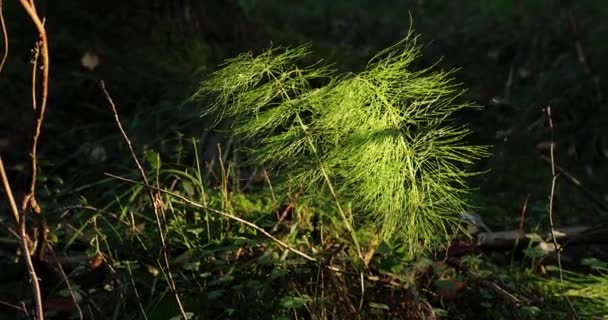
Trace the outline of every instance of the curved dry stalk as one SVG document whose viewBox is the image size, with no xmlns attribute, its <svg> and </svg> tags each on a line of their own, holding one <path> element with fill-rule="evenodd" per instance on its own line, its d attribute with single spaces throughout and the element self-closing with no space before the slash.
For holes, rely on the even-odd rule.
<svg viewBox="0 0 608 320">
<path fill-rule="evenodd" d="M 179 199 L 194 207 L 212 212 L 238 222 L 254 229 L 278 244 L 282 247 L 310 261 L 316 262 L 318 260 L 308 255 L 307 254 L 292 247 L 287 244 L 266 231 L 262 228 L 251 222 L 228 213 L 205 206 L 178 194 L 165 189 L 152 186 L 147 184 L 123 177 L 108 173 L 104 174 L 115 179 L 134 184 L 141 185 L 147 188 L 153 189 Z"/>
<path fill-rule="evenodd" d="M 30 254 L 30 248 L 29 237 L 26 230 L 26 215 L 29 209 L 42 217 L 39 227 L 38 240 L 36 251 L 38 259 L 42 259 L 44 251 L 47 246 L 47 231 L 46 223 L 35 198 L 35 193 L 37 174 L 37 148 L 42 125 L 46 108 L 48 92 L 48 81 L 50 60 L 49 55 L 47 34 L 43 22 L 38 14 L 33 0 L 19 0 L 22 6 L 29 16 L 34 24 L 38 32 L 38 40 L 36 44 L 36 51 L 34 66 L 32 73 L 32 95 L 34 98 L 32 107 L 34 112 L 34 125 L 32 135 L 32 141 L 29 153 L 30 159 L 30 172 L 28 189 L 23 197 L 19 214 L 15 214 L 15 205 L 13 202 L 11 205 L 16 225 L 20 231 L 20 239 L 23 249 L 24 259 L 28 269 L 33 293 L 36 305 L 36 313 L 37 319 L 44 319 L 43 307 L 40 287 L 39 282 Z M 37 90 L 36 85 L 36 75 L 38 71 L 37 63 L 39 58 L 42 60 L 41 97 L 40 106 L 36 101 Z M 4 64 L 8 49 L 6 30 L 3 18 L 1 22 L 5 41 L 5 54 L 0 65 L 0 67 Z M 10 191 L 10 187 L 5 181 L 5 189 Z"/>
<path fill-rule="evenodd" d="M 19 212 L 12 192 L 12 188 L 10 186 L 3 163 L 1 155 L 0 156 L 0 177 L 2 181 L 3 187 L 5 191 L 8 203 L 9 203 L 10 210 L 16 227 L 19 225 Z"/>
<path fill-rule="evenodd" d="M 0 0 L 0 26 L 2 29 L 3 40 L 4 46 L 4 51 L 2 59 L 0 61 L 0 72 L 1 72 L 8 56 L 8 49 L 9 51 L 8 42 L 8 35 L 4 19 L 3 12 L 3 2 L 4 1 Z"/>
<path fill-rule="evenodd" d="M 41 90 L 41 100 L 39 106 L 34 98 L 33 109 L 36 113 L 35 118 L 34 130 L 32 140 L 32 144 L 30 152 L 31 166 L 31 172 L 29 184 L 29 190 L 24 197 L 22 203 L 22 208 L 24 211 L 30 206 L 34 212 L 40 214 L 40 209 L 35 198 L 35 191 L 37 172 L 37 147 L 47 103 L 49 71 L 50 64 L 47 33 L 42 19 L 41 21 L 33 1 L 21 0 L 19 1 L 32 20 L 38 32 L 39 39 L 37 45 L 39 57 L 42 61 L 41 71 L 42 69 Z M 33 97 L 37 95 L 35 84 L 32 90 Z M 35 67 L 33 74 L 34 80 L 37 69 Z M 36 64 L 38 57 L 36 57 Z"/>
<path fill-rule="evenodd" d="M 33 293 L 35 299 L 37 320 L 44 320 L 43 301 L 42 303 L 41 289 L 39 284 L 39 280 L 33 264 L 29 247 L 28 239 L 28 235 L 26 229 L 26 216 L 27 215 L 23 214 L 20 220 L 19 227 L 19 233 L 21 240 L 21 244 L 23 252 L 23 256 L 27 266 Z"/>
<path fill-rule="evenodd" d="M 57 266 L 62 277 L 65 282 L 66 286 L 71 297 L 77 310 L 79 315 L 79 319 L 82 320 L 84 319 L 84 315 L 81 307 L 74 291 L 70 283 L 67 275 L 64 270 L 62 265 L 58 258 L 53 249 L 49 246 L 49 250 Z"/>
<path fill-rule="evenodd" d="M 554 154 L 554 144 L 555 146 L 554 138 L 553 123 L 551 111 L 551 107 L 549 105 L 545 111 L 548 117 L 549 127 L 551 131 L 550 156 L 551 164 L 551 173 L 552 177 L 549 198 L 548 216 L 551 230 L 550 233 L 552 241 L 555 247 L 556 258 L 558 264 L 560 281 L 563 281 L 563 274 L 562 269 L 561 256 L 562 246 L 558 242 L 556 238 L 555 229 L 554 219 L 553 215 L 554 199 L 554 195 L 556 183 L 558 176 L 556 169 Z"/>
<path fill-rule="evenodd" d="M 188 319 L 177 290 L 176 285 L 170 270 L 170 264 L 168 256 L 168 250 L 163 231 L 165 228 L 161 219 L 161 213 L 158 211 L 162 209 L 162 203 L 157 192 L 159 188 L 149 185 L 146 174 L 142 166 L 135 153 L 134 149 L 130 140 L 123 128 L 114 103 L 110 95 L 107 90 L 103 81 L 100 82 L 101 88 L 108 102 L 114 117 L 115 122 L 119 130 L 129 149 L 132 158 L 138 170 L 144 185 L 147 188 L 149 197 L 152 204 L 155 220 L 157 227 L 159 239 L 161 243 L 161 248 L 163 264 L 162 269 L 164 269 L 170 289 L 174 296 L 179 309 L 180 315 L 184 320 Z"/>
</svg>

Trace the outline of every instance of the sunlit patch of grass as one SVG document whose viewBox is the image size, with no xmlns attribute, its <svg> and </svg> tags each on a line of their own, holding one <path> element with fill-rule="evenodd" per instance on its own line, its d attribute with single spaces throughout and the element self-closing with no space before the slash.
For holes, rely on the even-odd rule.
<svg viewBox="0 0 608 320">
<path fill-rule="evenodd" d="M 563 282 L 556 278 L 543 278 L 539 279 L 538 284 L 547 292 L 555 296 L 567 299 L 576 311 L 579 317 L 583 319 L 604 319 L 608 318 L 608 272 L 607 263 L 592 259 L 596 265 L 592 268 L 594 272 L 587 274 L 582 274 L 566 270 L 562 270 L 564 277 Z"/>
</svg>

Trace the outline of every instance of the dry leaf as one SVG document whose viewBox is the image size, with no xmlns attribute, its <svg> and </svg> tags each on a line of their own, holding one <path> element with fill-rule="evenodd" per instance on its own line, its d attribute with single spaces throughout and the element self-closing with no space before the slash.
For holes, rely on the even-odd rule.
<svg viewBox="0 0 608 320">
<path fill-rule="evenodd" d="M 92 71 L 98 67 L 100 63 L 100 60 L 98 56 L 95 52 L 91 51 L 86 51 L 81 58 L 80 63 L 81 61 L 81 66 L 91 71 Z"/>
</svg>

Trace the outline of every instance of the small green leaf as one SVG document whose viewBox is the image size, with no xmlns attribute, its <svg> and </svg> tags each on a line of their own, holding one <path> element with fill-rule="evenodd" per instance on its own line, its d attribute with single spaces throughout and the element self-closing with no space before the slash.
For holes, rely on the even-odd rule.
<svg viewBox="0 0 608 320">
<path fill-rule="evenodd" d="M 192 197 L 195 193 L 193 185 L 190 181 L 185 180 L 182 182 L 182 186 L 184 190 L 184 193 L 188 196 Z"/>
<path fill-rule="evenodd" d="M 582 260 L 582 264 L 591 268 L 598 269 L 604 269 L 608 268 L 608 262 L 602 261 L 598 259 L 594 258 L 585 258 Z"/>
<path fill-rule="evenodd" d="M 540 258 L 545 256 L 546 255 L 546 251 L 541 248 L 537 246 L 533 247 L 532 247 L 524 249 L 523 252 L 527 257 L 532 258 Z"/>
<path fill-rule="evenodd" d="M 380 303 L 372 302 L 371 303 L 370 301 L 369 306 L 374 309 L 379 309 L 389 311 L 390 309 L 388 305 Z"/>
<path fill-rule="evenodd" d="M 540 314 L 541 310 L 541 309 L 536 306 L 522 306 L 521 309 L 523 312 L 531 316 L 535 316 Z"/>
<path fill-rule="evenodd" d="M 270 279 L 273 280 L 287 276 L 289 273 L 289 271 L 284 269 L 273 269 L 270 275 Z"/>
<path fill-rule="evenodd" d="M 201 262 L 198 261 L 194 262 L 186 263 L 183 267 L 184 270 L 193 271 L 198 271 L 200 268 L 200 263 Z"/>
<path fill-rule="evenodd" d="M 187 232 L 191 233 L 198 237 L 198 235 L 204 231 L 204 229 L 202 228 L 195 228 L 193 229 L 188 229 Z"/>
<path fill-rule="evenodd" d="M 388 254 L 391 252 L 391 249 L 389 245 L 384 241 L 382 241 L 378 246 L 375 251 L 376 256 L 377 255 L 381 255 Z"/>
<path fill-rule="evenodd" d="M 152 150 L 146 150 L 144 153 L 144 158 L 147 163 L 155 170 L 158 170 L 160 167 L 160 157 L 156 151 Z"/>
<path fill-rule="evenodd" d="M 292 309 L 296 309 L 301 307 L 305 305 L 307 300 L 305 298 L 301 297 L 291 296 L 286 296 L 288 297 L 283 297 L 281 301 L 281 305 L 285 308 Z"/>
<path fill-rule="evenodd" d="M 539 242 L 543 241 L 543 238 L 538 234 L 534 233 L 530 233 L 525 235 L 526 238 L 530 239 L 531 242 Z"/>
</svg>

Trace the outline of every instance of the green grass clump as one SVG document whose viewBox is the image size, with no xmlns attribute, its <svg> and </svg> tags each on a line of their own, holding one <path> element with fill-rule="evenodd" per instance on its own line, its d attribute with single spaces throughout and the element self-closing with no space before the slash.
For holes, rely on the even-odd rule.
<svg viewBox="0 0 608 320">
<path fill-rule="evenodd" d="M 370 224 L 384 240 L 404 241 L 413 255 L 441 239 L 436 235 L 447 233 L 447 223 L 454 220 L 464 209 L 465 178 L 469 175 L 462 167 L 485 154 L 485 148 L 467 145 L 463 141 L 469 130 L 451 122 L 448 118 L 466 105 L 453 103 L 461 91 L 450 79 L 451 73 L 431 70 L 411 71 L 409 66 L 420 54 L 420 48 L 410 33 L 404 40 L 376 55 L 361 73 L 338 74 L 319 63 L 301 67 L 308 53 L 305 47 L 283 50 L 270 50 L 258 56 L 243 54 L 231 60 L 202 84 L 194 96 L 206 102 L 206 113 L 212 113 L 228 119 L 236 135 L 257 145 L 252 154 L 257 164 L 266 166 L 274 172 L 284 190 L 301 188 L 310 192 L 324 187 L 333 196 L 348 230 Z"/>
</svg>

